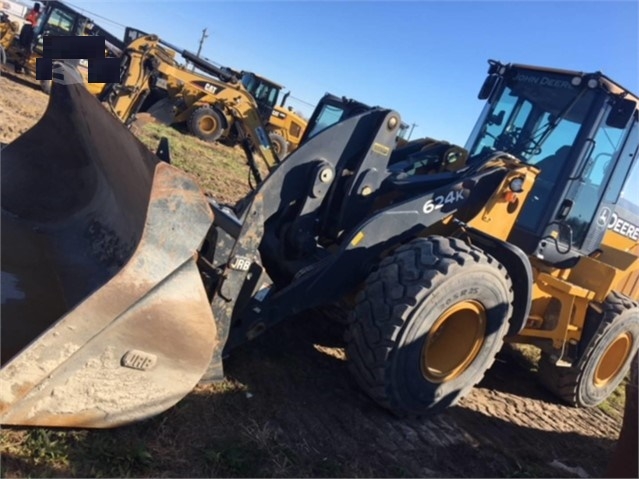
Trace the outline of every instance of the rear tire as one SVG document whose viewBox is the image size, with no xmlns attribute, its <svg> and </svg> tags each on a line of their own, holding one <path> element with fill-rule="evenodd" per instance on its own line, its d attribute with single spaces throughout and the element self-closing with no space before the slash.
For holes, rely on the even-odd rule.
<svg viewBox="0 0 639 479">
<path fill-rule="evenodd" d="M 544 386 L 569 405 L 577 407 L 593 407 L 603 402 L 619 385 L 627 374 L 639 346 L 639 305 L 622 294 L 613 291 L 604 302 L 599 326 L 591 339 L 584 339 L 588 342 L 580 357 L 571 367 L 557 367 L 546 353 L 542 355 L 539 365 L 539 379 Z"/>
<path fill-rule="evenodd" d="M 484 252 L 457 239 L 436 237 L 416 239 L 401 247 L 381 262 L 377 270 L 369 276 L 362 291 L 358 294 L 346 335 L 347 349 L 352 371 L 359 384 L 372 399 L 398 416 L 434 414 L 456 403 L 478 383 L 493 363 L 508 330 L 513 300 L 512 282 L 504 267 Z"/>
<path fill-rule="evenodd" d="M 288 150 L 288 146 L 287 142 L 284 137 L 274 132 L 269 132 L 269 138 L 271 142 L 272 148 L 275 153 L 280 160 L 287 156 Z"/>
<path fill-rule="evenodd" d="M 225 121 L 222 115 L 216 110 L 208 106 L 202 106 L 193 111 L 187 123 L 190 132 L 199 139 L 209 142 L 217 141 L 223 133 Z"/>
</svg>

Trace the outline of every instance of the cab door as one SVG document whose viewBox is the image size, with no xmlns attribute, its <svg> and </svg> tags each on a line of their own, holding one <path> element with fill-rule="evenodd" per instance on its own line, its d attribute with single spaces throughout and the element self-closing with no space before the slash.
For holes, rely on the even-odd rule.
<svg viewBox="0 0 639 479">
<path fill-rule="evenodd" d="M 548 223 L 534 255 L 558 267 L 569 267 L 579 256 L 591 254 L 598 249 L 614 217 L 618 215 L 620 192 L 631 166 L 637 155 L 639 136 L 636 110 L 623 127 L 610 124 L 609 120 L 614 113 L 610 104 L 601 116 L 598 125 L 586 142 L 586 153 L 582 161 L 578 162 L 567 181 L 565 192 L 554 219 Z M 630 219 L 629 212 L 623 212 Z M 554 187 L 561 188 L 561 184 Z"/>
</svg>

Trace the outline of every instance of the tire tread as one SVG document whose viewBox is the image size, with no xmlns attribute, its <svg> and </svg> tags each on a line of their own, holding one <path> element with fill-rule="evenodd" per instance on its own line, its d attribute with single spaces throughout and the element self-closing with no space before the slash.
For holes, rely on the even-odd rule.
<svg viewBox="0 0 639 479">
<path fill-rule="evenodd" d="M 443 282 L 448 275 L 471 263 L 490 265 L 497 269 L 510 286 L 510 312 L 514 301 L 512 285 L 505 267 L 489 255 L 457 238 L 447 238 L 439 236 L 431 236 L 426 239 L 420 238 L 401 246 L 381 261 L 376 270 L 371 273 L 356 299 L 356 305 L 349 315 L 349 326 L 345 335 L 350 370 L 360 387 L 376 402 L 399 416 L 422 416 L 403 410 L 393 399 L 393 394 L 389 386 L 389 370 L 386 366 L 390 361 L 396 343 L 417 301 L 418 292 L 436 287 Z M 494 357 L 474 383 L 465 388 L 463 393 L 479 382 L 494 361 Z M 402 288 L 387 290 L 389 285 L 398 285 Z M 426 244 L 432 244 L 432 249 Z"/>
<path fill-rule="evenodd" d="M 576 363 L 569 367 L 558 367 L 553 364 L 548 354 L 543 354 L 540 360 L 538 374 L 541 383 L 554 394 L 569 405 L 577 407 L 584 407 L 583 401 L 579 396 L 579 385 L 583 378 L 588 361 L 594 352 L 596 346 L 617 317 L 627 310 L 639 307 L 638 303 L 618 292 L 612 291 L 602 305 L 601 322 L 581 357 Z"/>
</svg>

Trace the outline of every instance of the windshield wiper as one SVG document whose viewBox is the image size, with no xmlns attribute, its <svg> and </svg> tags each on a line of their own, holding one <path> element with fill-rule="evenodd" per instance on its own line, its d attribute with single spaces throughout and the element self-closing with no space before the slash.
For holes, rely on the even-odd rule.
<svg viewBox="0 0 639 479">
<path fill-rule="evenodd" d="M 532 143 L 537 148 L 541 147 L 541 146 L 552 132 L 565 117 L 568 113 L 585 94 L 587 91 L 586 87 L 582 87 L 573 100 L 553 119 L 543 126 L 534 131 L 523 144 L 525 145 Z M 536 141 L 535 139 L 541 130 L 543 130 L 540 138 Z"/>
</svg>

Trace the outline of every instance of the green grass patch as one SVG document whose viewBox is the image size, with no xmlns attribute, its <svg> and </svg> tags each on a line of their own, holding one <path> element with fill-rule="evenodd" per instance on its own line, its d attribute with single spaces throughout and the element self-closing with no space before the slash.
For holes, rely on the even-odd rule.
<svg viewBox="0 0 639 479">
<path fill-rule="evenodd" d="M 166 137 L 169 142 L 169 151 L 173 165 L 195 176 L 198 183 L 206 193 L 212 195 L 218 202 L 233 203 L 247 194 L 250 190 L 248 179 L 249 171 L 245 154 L 239 147 L 231 148 L 215 143 L 207 143 L 192 136 L 183 134 L 174 128 L 150 122 L 140 127 L 134 126 L 134 131 L 138 137 L 151 151 L 155 152 L 162 137 Z"/>
</svg>

